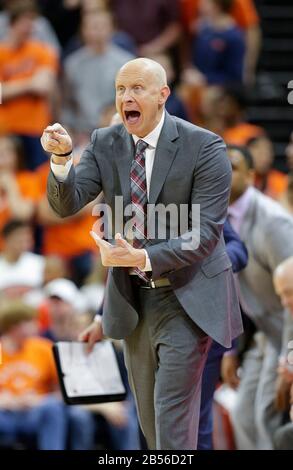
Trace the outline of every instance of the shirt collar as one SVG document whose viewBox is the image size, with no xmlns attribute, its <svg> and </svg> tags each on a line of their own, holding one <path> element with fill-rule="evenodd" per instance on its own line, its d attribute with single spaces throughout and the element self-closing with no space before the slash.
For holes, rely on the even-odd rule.
<svg viewBox="0 0 293 470">
<path fill-rule="evenodd" d="M 165 116 L 165 111 L 164 111 L 160 120 L 160 121 L 156 127 L 146 136 L 142 139 L 134 134 L 132 135 L 135 145 L 137 144 L 138 140 L 142 140 L 147 143 L 149 147 L 156 148 L 164 122 Z"/>
</svg>

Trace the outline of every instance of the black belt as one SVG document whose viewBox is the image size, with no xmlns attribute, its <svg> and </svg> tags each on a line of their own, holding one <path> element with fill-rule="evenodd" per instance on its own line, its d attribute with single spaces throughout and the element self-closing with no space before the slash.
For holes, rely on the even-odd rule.
<svg viewBox="0 0 293 470">
<path fill-rule="evenodd" d="M 140 286 L 141 288 L 150 289 L 158 288 L 163 287 L 171 286 L 171 284 L 168 278 L 161 278 L 155 281 L 151 279 L 148 281 L 147 282 L 140 278 L 139 276 L 135 275 L 131 275 L 132 280 L 134 281 L 136 285 Z"/>
</svg>

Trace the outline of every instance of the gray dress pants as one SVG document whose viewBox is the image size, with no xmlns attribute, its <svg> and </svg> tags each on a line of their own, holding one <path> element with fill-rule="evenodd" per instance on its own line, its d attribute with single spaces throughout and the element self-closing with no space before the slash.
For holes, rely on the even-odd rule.
<svg viewBox="0 0 293 470">
<path fill-rule="evenodd" d="M 200 406 L 202 373 L 211 343 L 211 339 L 192 321 L 182 308 L 171 287 L 164 287 L 153 289 L 146 289 L 136 286 L 137 298 L 137 309 L 139 313 L 139 323 L 135 330 L 124 342 L 124 351 L 129 380 L 135 399 L 141 428 L 146 438 L 149 449 L 160 449 L 175 450 L 196 449 Z"/>
</svg>

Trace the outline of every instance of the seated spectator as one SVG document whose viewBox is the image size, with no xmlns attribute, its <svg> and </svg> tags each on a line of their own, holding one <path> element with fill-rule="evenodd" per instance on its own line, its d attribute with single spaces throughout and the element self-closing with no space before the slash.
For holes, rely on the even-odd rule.
<svg viewBox="0 0 293 470">
<path fill-rule="evenodd" d="M 209 85 L 225 85 L 231 83 L 241 83 L 243 79 L 243 72 L 245 48 L 245 44 L 243 35 L 241 31 L 237 26 L 229 13 L 231 6 L 233 0 L 203 0 L 200 5 L 202 19 L 198 26 L 197 31 L 193 39 L 192 52 L 192 63 L 205 77 Z"/>
<path fill-rule="evenodd" d="M 48 125 L 51 119 L 50 104 L 54 89 L 58 62 L 56 54 L 53 49 L 40 42 L 31 39 L 32 30 L 37 13 L 34 3 L 29 0 L 25 0 L 12 6 L 9 11 L 9 27 L 7 35 L 0 43 L 0 80 L 2 84 L 2 103 L 0 107 L 0 133 L 17 135 L 22 139 L 28 159 L 26 166 L 31 169 L 35 168 L 46 159 L 46 157 L 39 140 L 44 128 Z"/>
<path fill-rule="evenodd" d="M 55 366 L 51 349 L 51 344 L 48 340 L 37 337 L 36 314 L 35 310 L 18 301 L 11 301 L 0 305 L 0 327 L 2 350 L 2 363 L 0 369 L 0 444 L 10 446 L 18 442 L 20 438 L 36 438 L 38 450 L 60 450 L 65 449 L 66 441 L 66 421 L 65 408 L 57 392 L 58 388 Z"/>
<path fill-rule="evenodd" d="M 247 101 L 245 92 L 243 88 L 231 86 L 223 89 L 218 95 L 214 105 L 213 110 L 216 114 L 215 119 L 217 118 L 219 122 L 219 130 L 221 135 L 227 144 L 243 146 L 246 146 L 248 141 L 254 137 L 265 134 L 264 129 L 253 124 L 248 123 L 246 117 Z"/>
<path fill-rule="evenodd" d="M 176 92 L 175 87 L 175 71 L 170 56 L 167 54 L 162 54 L 150 57 L 150 58 L 156 61 L 162 65 L 166 71 L 168 84 L 171 90 L 171 93 L 166 103 L 166 109 L 170 114 L 182 119 L 186 120 L 190 120 L 188 114 L 187 110 L 183 102 Z"/>
<path fill-rule="evenodd" d="M 77 336 L 74 331 L 74 327 L 75 317 L 86 310 L 86 303 L 82 295 L 73 282 L 67 279 L 55 279 L 47 284 L 44 288 L 47 299 L 49 318 L 49 326 L 47 330 L 42 333 L 43 336 L 54 341 L 60 341 L 73 340 L 77 338 Z"/>
<path fill-rule="evenodd" d="M 40 195 L 38 180 L 37 176 L 32 172 L 24 169 L 25 159 L 25 154 L 21 142 L 16 138 L 0 136 L 0 232 L 8 220 L 15 218 L 25 221 L 31 221 L 34 215 Z M 3 242 L 0 236 L 0 251 L 2 248 Z"/>
<path fill-rule="evenodd" d="M 283 351 L 284 354 L 280 361 L 279 372 L 279 380 L 282 380 L 284 385 L 283 390 L 282 403 L 276 403 L 285 411 L 289 411 L 287 422 L 280 427 L 276 432 L 274 436 L 274 448 L 278 450 L 293 450 L 293 378 L 292 357 L 290 361 L 290 355 L 292 355 L 292 346 L 289 345 L 289 340 L 292 344 L 293 336 L 293 256 L 292 256 L 279 265 L 275 271 L 274 276 L 274 284 L 276 292 L 280 296 L 282 304 L 286 309 L 288 314 L 287 323 L 290 321 L 291 331 L 287 338 L 288 342 L 286 346 L 286 351 Z"/>
<path fill-rule="evenodd" d="M 4 245 L 3 250 L 0 256 L 0 293 L 4 294 L 7 296 L 17 298 L 25 294 L 33 289 L 37 289 L 43 284 L 44 257 L 31 252 L 34 244 L 33 234 L 31 226 L 26 222 L 15 220 L 10 220 L 4 227 L 2 231 L 2 236 L 4 240 Z"/>
<path fill-rule="evenodd" d="M 253 159 L 253 164 L 255 173 L 254 176 L 254 186 L 262 192 L 274 199 L 279 200 L 283 197 L 288 185 L 288 177 L 283 173 L 271 167 L 273 166 L 274 160 L 274 151 L 273 144 L 267 135 L 260 135 L 249 140 L 247 144 Z"/>
<path fill-rule="evenodd" d="M 60 52 L 60 44 L 56 35 L 50 23 L 47 18 L 38 14 L 34 21 L 32 33 L 32 39 L 37 41 L 42 42 L 54 48 L 57 54 L 61 53 Z M 17 3 L 23 3 L 23 0 L 5 0 L 4 5 L 5 9 L 0 12 L 0 41 L 7 36 L 7 32 L 9 27 L 9 9 Z"/>
<path fill-rule="evenodd" d="M 115 46 L 111 43 L 112 27 L 112 21 L 110 13 L 106 11 L 97 11 L 97 12 L 85 14 L 82 18 L 82 23 L 81 30 L 85 46 L 67 57 L 64 64 L 64 84 L 65 88 L 64 107 L 64 114 L 61 121 L 75 133 L 80 132 L 88 136 L 96 126 L 103 108 L 111 103 L 115 100 L 115 85 L 114 87 L 116 73 L 123 64 L 132 58 L 132 56 L 119 47 Z M 82 69 L 83 73 L 79 73 Z"/>
<path fill-rule="evenodd" d="M 159 54 L 166 51 L 177 44 L 181 31 L 179 19 L 179 4 L 178 0 L 147 0 L 122 0 L 110 0 L 109 4 L 113 14 L 114 20 L 118 30 L 127 32 L 134 40 L 137 46 L 138 55 L 144 57 Z"/>
<path fill-rule="evenodd" d="M 246 85 L 253 85 L 255 81 L 255 71 L 260 51 L 261 41 L 261 30 L 259 25 L 260 20 L 253 0 L 234 0 L 232 3 L 231 8 L 229 12 L 238 26 L 245 33 L 245 42 L 246 48 L 244 70 L 244 81 Z M 190 36 L 194 34 L 200 12 L 200 4 L 201 0 L 180 0 L 181 14 L 181 21 L 187 42 L 190 42 Z"/>
</svg>

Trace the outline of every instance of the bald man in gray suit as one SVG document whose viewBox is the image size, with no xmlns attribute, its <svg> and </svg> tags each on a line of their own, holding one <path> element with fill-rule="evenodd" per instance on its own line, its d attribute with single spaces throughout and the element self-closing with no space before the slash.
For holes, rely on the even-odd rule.
<svg viewBox="0 0 293 470">
<path fill-rule="evenodd" d="M 231 340 L 242 332 L 242 323 L 230 260 L 226 252 L 222 232 L 228 206 L 231 178 L 231 168 L 222 139 L 211 133 L 179 119 L 171 117 L 165 110 L 165 103 L 170 93 L 164 69 L 157 63 L 148 59 L 137 59 L 124 65 L 118 73 L 116 81 L 116 107 L 124 123 L 95 131 L 89 145 L 76 168 L 71 165 L 72 142 L 66 131 L 58 124 L 46 129 L 41 140 L 45 149 L 53 154 L 48 184 L 48 198 L 53 209 L 62 217 L 72 215 L 92 200 L 103 190 L 105 200 L 112 211 L 113 219 L 121 214 L 115 213 L 115 196 L 123 196 L 123 206 L 137 206 L 137 200 L 147 200 L 147 206 L 161 204 L 164 208 L 171 204 L 180 212 L 182 205 L 188 208 L 187 232 L 182 232 L 177 220 L 178 235 L 143 237 L 141 241 L 135 235 L 132 245 L 118 233 L 111 242 L 92 234 L 100 248 L 102 263 L 109 268 L 102 321 L 98 318 L 81 336 L 91 346 L 105 334 L 113 338 L 123 338 L 126 364 L 131 387 L 135 397 L 140 423 L 150 449 L 196 449 L 201 389 L 201 376 L 212 338 L 229 348 Z M 200 224 L 191 217 L 193 208 L 200 204 Z M 166 222 L 167 234 L 173 222 Z M 140 212 L 145 214 L 145 206 L 141 205 Z M 124 213 L 124 223 L 130 220 Z"/>
</svg>

